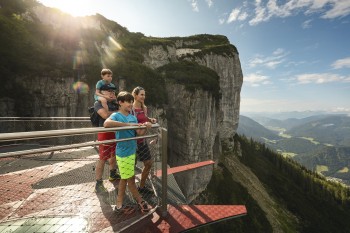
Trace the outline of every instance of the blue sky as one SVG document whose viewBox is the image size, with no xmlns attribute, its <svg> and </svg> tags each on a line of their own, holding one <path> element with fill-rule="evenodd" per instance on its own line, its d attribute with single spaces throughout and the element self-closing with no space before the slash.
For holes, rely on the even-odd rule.
<svg viewBox="0 0 350 233">
<path fill-rule="evenodd" d="M 186 36 L 198 34 L 218 34 L 225 35 L 238 49 L 244 77 L 244 82 L 241 94 L 241 113 L 248 112 L 305 111 L 314 110 L 337 111 L 345 111 L 350 113 L 350 0 L 292 0 L 288 1 L 274 0 L 236 1 L 196 0 L 64 0 L 38 0 L 45 5 L 57 8 L 74 16 L 92 15 L 98 13 L 122 25 L 132 32 L 140 32 L 148 36 L 164 37 L 175 36 Z"/>
</svg>

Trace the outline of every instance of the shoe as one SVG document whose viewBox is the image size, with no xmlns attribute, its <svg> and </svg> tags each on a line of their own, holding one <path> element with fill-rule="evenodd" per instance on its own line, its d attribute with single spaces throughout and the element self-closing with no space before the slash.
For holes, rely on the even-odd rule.
<svg viewBox="0 0 350 233">
<path fill-rule="evenodd" d="M 138 188 L 138 192 L 141 194 L 152 194 L 155 192 L 153 190 L 145 186 L 143 188 L 139 187 Z"/>
<path fill-rule="evenodd" d="M 113 175 L 112 173 L 109 177 L 109 181 L 113 181 L 119 179 L 121 179 L 121 176 L 119 174 L 115 173 Z"/>
<path fill-rule="evenodd" d="M 117 215 L 127 214 L 131 214 L 131 213 L 135 212 L 135 208 L 133 206 L 127 205 L 122 205 L 122 207 L 121 208 L 117 208 L 116 206 L 114 207 L 113 212 L 114 213 Z"/>
<path fill-rule="evenodd" d="M 152 209 L 151 208 L 147 202 L 143 200 L 143 202 L 142 200 L 139 204 L 138 202 L 139 208 L 140 209 L 142 213 L 148 212 Z"/>
<path fill-rule="evenodd" d="M 98 193 L 104 193 L 108 192 L 106 188 L 104 187 L 103 182 L 97 182 L 95 188 L 95 192 Z"/>
</svg>

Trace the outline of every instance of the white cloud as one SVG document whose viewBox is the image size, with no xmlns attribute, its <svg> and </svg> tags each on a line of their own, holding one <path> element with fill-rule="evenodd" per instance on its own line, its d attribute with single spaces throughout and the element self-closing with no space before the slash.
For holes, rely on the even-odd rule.
<svg viewBox="0 0 350 233">
<path fill-rule="evenodd" d="M 346 58 L 337 60 L 331 65 L 334 69 L 349 68 L 350 68 L 350 57 L 348 57 Z"/>
<path fill-rule="evenodd" d="M 244 116 L 244 113 L 255 112 L 279 112 L 302 111 L 327 111 L 340 112 L 344 113 L 349 112 L 350 114 L 350 108 L 347 106 L 335 107 L 334 105 L 320 101 L 316 101 L 312 99 L 305 99 L 301 101 L 299 100 L 291 100 L 280 98 L 269 99 L 259 98 L 246 98 L 242 97 L 240 105 L 240 111 Z"/>
<path fill-rule="evenodd" d="M 300 109 L 304 103 L 298 103 L 288 100 L 279 98 L 273 99 L 267 99 L 245 98 L 241 97 L 240 109 L 241 113 L 248 112 L 273 112 L 288 111 Z"/>
<path fill-rule="evenodd" d="M 197 0 L 191 0 L 191 2 L 192 10 L 196 12 L 199 12 L 198 4 Z"/>
<path fill-rule="evenodd" d="M 232 10 L 227 20 L 227 23 L 230 23 L 236 21 L 243 21 L 248 17 L 248 13 L 246 12 L 241 12 L 241 9 L 236 8 Z"/>
<path fill-rule="evenodd" d="M 311 28 L 311 24 L 312 20 L 307 20 L 302 23 L 302 28 L 304 29 Z"/>
<path fill-rule="evenodd" d="M 245 76 L 243 82 L 247 84 L 248 86 L 257 87 L 263 85 L 271 84 L 272 83 L 269 78 L 269 77 L 262 75 L 254 73 L 250 74 L 249 74 Z"/>
<path fill-rule="evenodd" d="M 209 8 L 213 5 L 213 1 L 211 0 L 206 0 L 207 4 Z"/>
<path fill-rule="evenodd" d="M 225 23 L 225 19 L 221 19 L 223 18 L 219 19 L 219 24 L 221 25 Z"/>
<path fill-rule="evenodd" d="M 310 74 L 305 74 L 297 75 L 296 78 L 298 84 L 311 84 L 309 83 L 321 84 L 335 82 L 350 82 L 350 75 L 349 77 L 343 76 L 337 75 L 339 74 L 325 73 L 308 73 Z"/>
<path fill-rule="evenodd" d="M 248 13 L 244 12 L 242 13 L 238 16 L 238 19 L 239 21 L 243 21 L 248 17 Z"/>
<path fill-rule="evenodd" d="M 255 57 L 250 60 L 248 65 L 249 67 L 264 66 L 271 69 L 275 69 L 277 66 L 278 65 L 282 63 L 286 60 L 285 57 L 289 54 L 281 48 L 277 48 L 272 54 L 272 56 L 270 56 L 264 57 L 260 55 L 256 55 Z"/>
<path fill-rule="evenodd" d="M 284 53 L 284 49 L 282 48 L 277 48 L 273 53 L 273 55 L 279 55 Z"/>
<path fill-rule="evenodd" d="M 249 8 L 248 4 L 244 2 L 241 7 L 237 7 L 233 9 L 227 21 L 229 23 L 233 22 L 237 20 L 249 20 L 249 24 L 253 26 L 263 22 L 268 22 L 272 17 L 279 18 L 284 18 L 292 16 L 301 13 L 309 15 L 312 14 L 318 14 L 321 18 L 328 19 L 332 19 L 337 18 L 344 17 L 350 14 L 350 0 L 291 0 L 281 3 L 281 1 L 275 0 L 268 0 L 266 3 L 261 0 L 255 0 L 254 6 L 253 10 Z M 304 29 L 310 27 L 311 20 L 307 20 L 301 25 Z M 253 14 L 248 14 L 247 12 L 251 12 Z M 251 18 L 248 16 L 251 15 Z"/>
<path fill-rule="evenodd" d="M 256 0 L 255 9 L 255 17 L 251 20 L 249 22 L 250 25 L 256 25 L 263 21 L 265 21 L 269 19 L 266 16 L 266 12 L 265 8 L 261 7 L 260 3 L 262 2 L 260 0 Z"/>
<path fill-rule="evenodd" d="M 336 1 L 329 1 L 333 6 L 333 8 L 327 11 L 322 17 L 323 18 L 328 19 L 332 19 L 334 18 L 348 16 L 346 15 L 350 14 L 350 1 L 348 0 L 338 0 Z"/>
<path fill-rule="evenodd" d="M 240 12 L 240 9 L 233 9 L 230 14 L 227 20 L 227 23 L 230 23 L 237 20 L 238 16 Z"/>
</svg>

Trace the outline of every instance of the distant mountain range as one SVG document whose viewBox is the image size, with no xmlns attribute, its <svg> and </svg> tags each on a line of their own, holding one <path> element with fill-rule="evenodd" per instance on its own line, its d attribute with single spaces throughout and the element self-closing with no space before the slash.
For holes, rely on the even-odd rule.
<svg viewBox="0 0 350 233">
<path fill-rule="evenodd" d="M 299 119 L 295 118 L 279 119 L 272 118 L 260 115 L 253 115 L 251 118 L 241 115 L 237 132 L 239 134 L 247 136 L 264 143 L 284 156 L 292 158 L 311 170 L 316 171 L 326 176 L 342 180 L 346 184 L 350 185 L 350 149 L 350 116 L 343 114 L 323 114 L 321 115 L 314 115 Z"/>
</svg>

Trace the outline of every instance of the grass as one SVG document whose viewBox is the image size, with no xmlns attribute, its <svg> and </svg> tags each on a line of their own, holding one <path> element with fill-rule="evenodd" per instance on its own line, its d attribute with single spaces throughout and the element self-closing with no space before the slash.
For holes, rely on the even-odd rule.
<svg viewBox="0 0 350 233">
<path fill-rule="evenodd" d="M 281 133 L 279 136 L 286 138 L 292 138 L 292 136 L 287 134 Z"/>
<path fill-rule="evenodd" d="M 312 138 L 304 137 L 299 137 L 299 138 L 307 140 L 316 145 L 320 144 L 320 143 L 316 141 Z"/>
<path fill-rule="evenodd" d="M 294 157 L 294 156 L 298 155 L 298 154 L 291 152 L 282 152 L 281 154 L 286 158 L 290 157 Z"/>
<path fill-rule="evenodd" d="M 348 167 L 344 167 L 344 168 L 336 172 L 339 173 L 348 173 L 349 172 L 349 168 Z"/>
<path fill-rule="evenodd" d="M 328 166 L 322 165 L 316 165 L 316 172 L 319 173 L 329 171 Z"/>
</svg>

